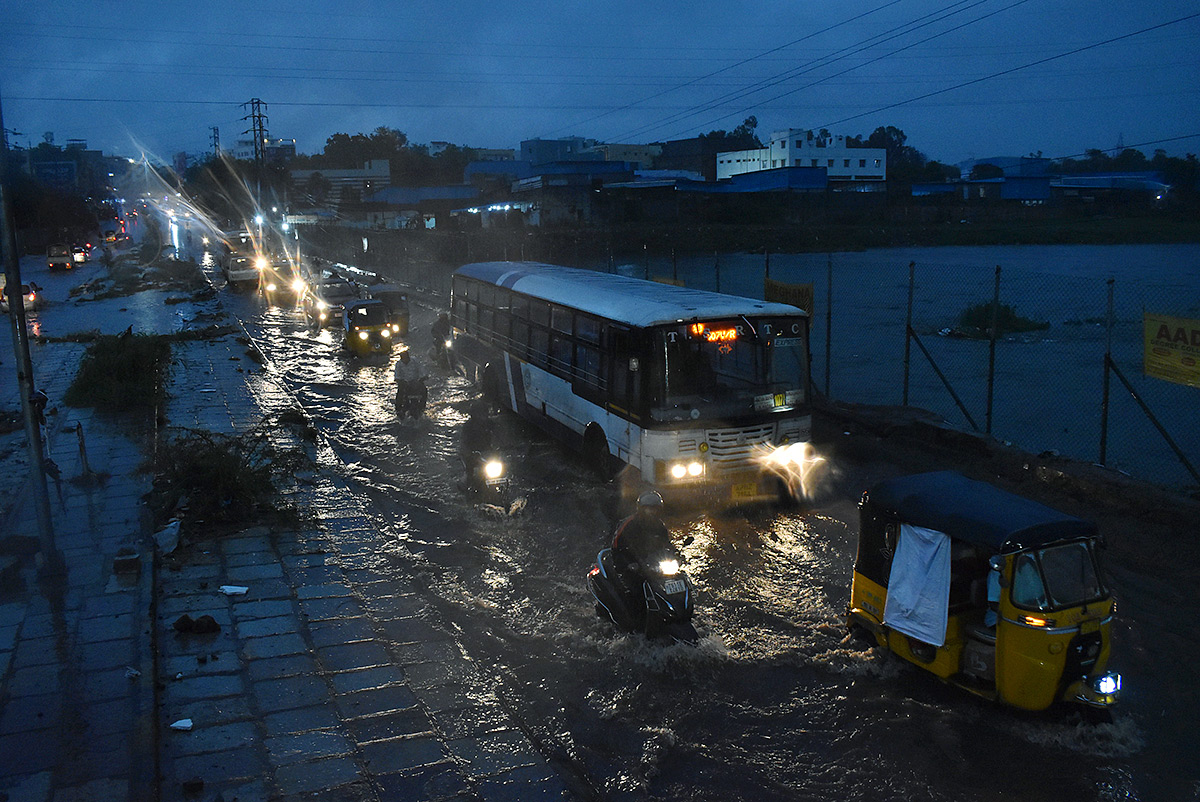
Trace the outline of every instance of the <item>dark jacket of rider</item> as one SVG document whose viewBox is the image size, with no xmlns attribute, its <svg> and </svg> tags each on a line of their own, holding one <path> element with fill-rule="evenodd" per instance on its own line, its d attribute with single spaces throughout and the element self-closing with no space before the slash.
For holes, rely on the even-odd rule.
<svg viewBox="0 0 1200 802">
<path fill-rule="evenodd" d="M 486 402 L 476 401 L 471 405 L 469 417 L 464 423 L 461 430 L 460 451 L 466 457 L 476 453 L 483 454 L 492 450 L 493 446 L 493 435 L 492 426 Z"/>
<path fill-rule="evenodd" d="M 639 496 L 637 512 L 620 524 L 614 536 L 612 545 L 614 557 L 619 571 L 623 573 L 634 571 L 637 564 L 646 564 L 659 555 L 676 553 L 669 530 L 658 516 L 663 504 L 662 498 L 657 492 L 647 491 Z"/>
</svg>

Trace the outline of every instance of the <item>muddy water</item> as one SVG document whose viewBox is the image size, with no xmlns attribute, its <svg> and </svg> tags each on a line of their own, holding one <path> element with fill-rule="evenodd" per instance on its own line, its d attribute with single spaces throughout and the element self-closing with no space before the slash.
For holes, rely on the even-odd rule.
<svg viewBox="0 0 1200 802">
<path fill-rule="evenodd" d="M 1088 725 L 1070 712 L 1031 716 L 983 703 L 847 636 L 844 623 L 856 529 L 856 501 L 862 489 L 879 478 L 941 465 L 885 459 L 867 442 L 830 448 L 834 466 L 811 507 L 798 511 L 767 510 L 735 515 L 677 513 L 667 521 L 678 538 L 694 537 L 684 552 L 695 583 L 702 641 L 697 648 L 649 644 L 637 637 L 621 636 L 596 616 L 582 578 L 615 520 L 618 490 L 599 485 L 581 462 L 511 417 L 500 418 L 500 435 L 525 509 L 510 518 L 478 504 L 460 488 L 455 438 L 476 391 L 463 377 L 432 369 L 429 415 L 418 423 L 397 424 L 392 407 L 391 360 L 359 361 L 341 351 L 338 331 L 310 332 L 294 311 L 263 309 L 252 297 L 223 294 L 227 309 L 242 318 L 276 370 L 332 445 L 343 474 L 373 502 L 382 544 L 399 538 L 418 559 L 401 561 L 382 548 L 374 566 L 420 584 L 459 631 L 461 644 L 493 681 L 513 716 L 560 768 L 602 799 L 741 800 L 1055 800 L 1200 799 L 1197 746 L 1196 635 L 1200 574 L 1195 537 L 1134 521 L 1105 517 L 1110 575 L 1120 602 L 1115 663 L 1127 675 L 1127 694 L 1113 724 Z M 415 305 L 411 341 L 426 362 L 433 311 Z M 1067 511 L 1089 516 L 1096 512 L 1063 502 Z"/>
</svg>

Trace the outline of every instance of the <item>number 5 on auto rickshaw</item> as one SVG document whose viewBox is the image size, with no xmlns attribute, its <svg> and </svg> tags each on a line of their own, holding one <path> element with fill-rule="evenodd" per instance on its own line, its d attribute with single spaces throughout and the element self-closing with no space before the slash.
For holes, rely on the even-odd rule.
<svg viewBox="0 0 1200 802">
<path fill-rule="evenodd" d="M 1043 710 L 1058 702 L 1081 703 L 1096 712 L 1115 704 L 1121 685 L 1120 675 L 1108 670 L 1114 600 L 1100 578 L 1096 550 L 1102 542 L 1094 523 L 1061 513 L 988 484 L 945 471 L 903 477 L 879 483 L 863 494 L 860 506 L 860 533 L 847 622 L 872 634 L 878 645 L 970 692 L 1023 709 Z"/>
</svg>

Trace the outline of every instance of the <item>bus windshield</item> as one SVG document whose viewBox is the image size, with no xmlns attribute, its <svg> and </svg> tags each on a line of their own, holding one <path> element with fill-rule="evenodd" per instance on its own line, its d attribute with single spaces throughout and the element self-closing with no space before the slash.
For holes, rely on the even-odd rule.
<svg viewBox="0 0 1200 802">
<path fill-rule="evenodd" d="M 807 401 L 808 353 L 806 340 L 800 327 L 793 336 L 777 336 L 775 332 L 791 332 L 795 322 L 738 320 L 686 324 L 664 330 L 665 379 L 664 398 L 667 406 L 688 406 L 714 415 L 792 408 Z"/>
</svg>

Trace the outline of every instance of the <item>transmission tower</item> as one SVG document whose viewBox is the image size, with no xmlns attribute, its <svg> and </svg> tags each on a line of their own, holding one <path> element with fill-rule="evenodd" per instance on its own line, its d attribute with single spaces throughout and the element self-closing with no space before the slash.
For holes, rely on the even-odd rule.
<svg viewBox="0 0 1200 802">
<path fill-rule="evenodd" d="M 210 139 L 214 157 L 219 157 L 221 152 L 219 128 L 218 126 L 211 126 L 211 135 Z"/>
<path fill-rule="evenodd" d="M 257 166 L 262 167 L 265 155 L 265 147 L 267 139 L 267 117 L 265 113 L 266 105 L 258 98 L 253 98 L 246 103 L 242 104 L 243 109 L 249 108 L 249 113 L 241 119 L 251 121 L 251 128 L 244 132 L 252 134 L 254 139 L 254 157 Z"/>
</svg>

